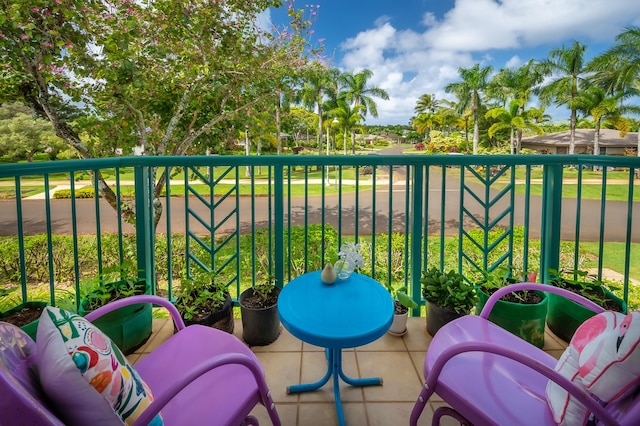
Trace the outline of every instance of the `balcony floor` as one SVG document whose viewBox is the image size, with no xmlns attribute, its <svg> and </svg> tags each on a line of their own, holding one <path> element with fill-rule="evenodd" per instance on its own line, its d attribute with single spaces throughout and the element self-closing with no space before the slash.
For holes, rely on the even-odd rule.
<svg viewBox="0 0 640 426">
<path fill-rule="evenodd" d="M 383 377 L 383 386 L 352 387 L 341 382 L 341 392 L 346 423 L 350 425 L 384 426 L 398 424 L 408 424 L 411 411 L 423 383 L 422 371 L 425 354 L 431 338 L 426 331 L 425 318 L 409 318 L 407 333 L 402 337 L 395 337 L 387 334 L 369 345 L 343 351 L 343 366 L 346 374 L 353 377 L 365 377 L 376 376 Z M 321 378 L 327 370 L 324 349 L 304 343 L 282 329 L 282 333 L 272 345 L 251 348 L 264 366 L 267 380 L 283 425 L 323 426 L 337 424 L 332 380 L 319 390 L 307 393 L 289 395 L 285 392 L 287 385 L 315 381 Z M 170 320 L 158 319 L 154 321 L 152 335 L 146 344 L 127 358 L 134 363 L 155 348 L 174 332 Z M 567 344 L 547 330 L 545 338 L 545 351 L 559 358 Z M 419 425 L 430 425 L 432 412 L 442 402 L 432 398 L 420 418 Z M 253 413 L 263 425 L 271 424 L 264 408 L 259 405 Z M 236 318 L 234 334 L 241 339 L 242 333 L 241 320 Z M 443 425 L 458 424 L 445 416 Z"/>
</svg>

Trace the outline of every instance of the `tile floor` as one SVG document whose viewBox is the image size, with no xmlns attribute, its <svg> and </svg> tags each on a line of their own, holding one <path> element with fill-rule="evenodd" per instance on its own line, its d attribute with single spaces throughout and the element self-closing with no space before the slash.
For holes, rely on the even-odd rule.
<svg viewBox="0 0 640 426">
<path fill-rule="evenodd" d="M 341 382 L 341 391 L 346 424 L 357 426 L 384 426 L 408 424 L 411 411 L 423 383 L 422 371 L 425 354 L 431 338 L 426 331 L 425 318 L 409 318 L 408 331 L 403 337 L 396 337 L 386 334 L 378 340 L 365 346 L 344 351 L 343 366 L 345 373 L 352 377 L 365 377 L 378 376 L 383 378 L 383 386 L 352 387 Z M 324 426 L 337 424 L 332 381 L 319 390 L 307 393 L 287 395 L 286 390 L 288 385 L 319 380 L 327 370 L 324 349 L 301 342 L 282 328 L 282 333 L 272 345 L 252 348 L 264 367 L 268 383 L 284 426 Z M 173 327 L 169 320 L 154 320 L 153 334 L 144 346 L 128 357 L 133 363 L 155 348 L 173 333 Z M 566 344 L 548 331 L 545 338 L 545 350 L 557 358 L 561 355 Z M 430 425 L 433 409 L 443 402 L 432 399 L 420 418 L 419 425 Z M 269 419 L 263 407 L 259 406 L 253 412 L 262 425 L 270 425 Z M 234 334 L 241 339 L 242 333 L 241 320 L 236 319 Z M 449 418 L 443 418 L 443 425 L 458 424 Z"/>
</svg>

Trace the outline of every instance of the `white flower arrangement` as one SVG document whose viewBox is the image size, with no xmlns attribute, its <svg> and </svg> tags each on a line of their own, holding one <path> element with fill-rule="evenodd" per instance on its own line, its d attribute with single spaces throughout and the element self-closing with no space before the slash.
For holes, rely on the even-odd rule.
<svg viewBox="0 0 640 426">
<path fill-rule="evenodd" d="M 334 268 L 338 277 L 344 279 L 348 277 L 351 272 L 364 265 L 364 261 L 360 252 L 361 248 L 361 244 L 357 243 L 345 243 L 342 244 L 338 253 L 339 260 L 335 262 Z"/>
</svg>

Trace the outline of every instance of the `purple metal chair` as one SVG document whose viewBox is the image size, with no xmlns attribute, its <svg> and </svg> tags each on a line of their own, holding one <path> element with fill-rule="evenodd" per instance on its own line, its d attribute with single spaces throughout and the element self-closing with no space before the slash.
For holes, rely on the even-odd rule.
<svg viewBox="0 0 640 426">
<path fill-rule="evenodd" d="M 152 303 L 167 308 L 179 331 L 136 364 L 135 368 L 152 391 L 155 399 L 134 424 L 145 425 L 161 410 L 165 425 L 187 425 L 205 424 L 228 425 L 258 425 L 257 419 L 249 414 L 258 403 L 264 404 L 273 425 L 281 425 L 280 421 L 264 377 L 264 372 L 258 360 L 245 344 L 234 336 L 216 329 L 195 325 L 186 327 L 174 306 L 166 299 L 149 295 L 132 297 L 113 302 L 89 314 L 85 318 L 90 321 L 121 307 L 136 303 Z M 35 343 L 20 329 L 12 325 L 0 322 L 0 415 L 2 424 L 57 425 L 63 424 L 53 413 L 48 402 L 39 387 L 34 365 L 37 354 Z"/>
<path fill-rule="evenodd" d="M 410 425 L 415 426 L 429 398 L 436 392 L 448 406 L 435 409 L 431 425 L 438 425 L 442 416 L 451 416 L 463 424 L 486 425 L 555 425 L 551 412 L 547 405 L 546 388 L 549 380 L 554 381 L 578 399 L 598 420 L 598 425 L 640 425 L 640 399 L 637 395 L 621 409 L 620 404 L 603 405 L 554 370 L 557 360 L 550 355 L 489 321 L 488 316 L 496 301 L 507 293 L 522 290 L 540 290 L 541 284 L 522 283 L 508 286 L 497 291 L 490 297 L 479 316 L 469 315 L 455 320 L 441 328 L 430 343 L 425 359 L 424 370 L 425 383 L 411 414 Z M 544 291 L 561 295 L 585 306 L 598 313 L 604 311 L 600 306 L 576 294 L 563 289 L 547 286 Z"/>
</svg>

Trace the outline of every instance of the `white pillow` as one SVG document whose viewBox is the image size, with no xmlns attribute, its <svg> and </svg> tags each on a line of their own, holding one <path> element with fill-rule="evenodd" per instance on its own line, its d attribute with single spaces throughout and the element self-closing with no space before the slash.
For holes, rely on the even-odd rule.
<svg viewBox="0 0 640 426">
<path fill-rule="evenodd" d="M 66 424 L 99 426 L 97 425 L 131 424 L 154 399 L 148 387 L 129 363 L 117 346 L 99 329 L 79 315 L 53 307 L 46 307 L 41 315 L 38 327 L 37 352 L 37 364 L 40 381 L 45 392 L 55 406 L 59 416 Z M 151 424 L 162 425 L 162 417 L 158 415 Z"/>
<path fill-rule="evenodd" d="M 624 398 L 637 389 L 640 382 L 640 312 L 636 311 L 627 315 L 611 311 L 606 311 L 588 319 L 577 329 L 556 367 L 556 371 L 571 381 L 578 387 L 594 395 L 602 401 L 608 403 Z M 557 423 L 563 425 L 584 425 L 588 415 L 586 408 L 569 395 L 564 389 L 550 381 L 546 390 L 548 404 Z"/>
</svg>

